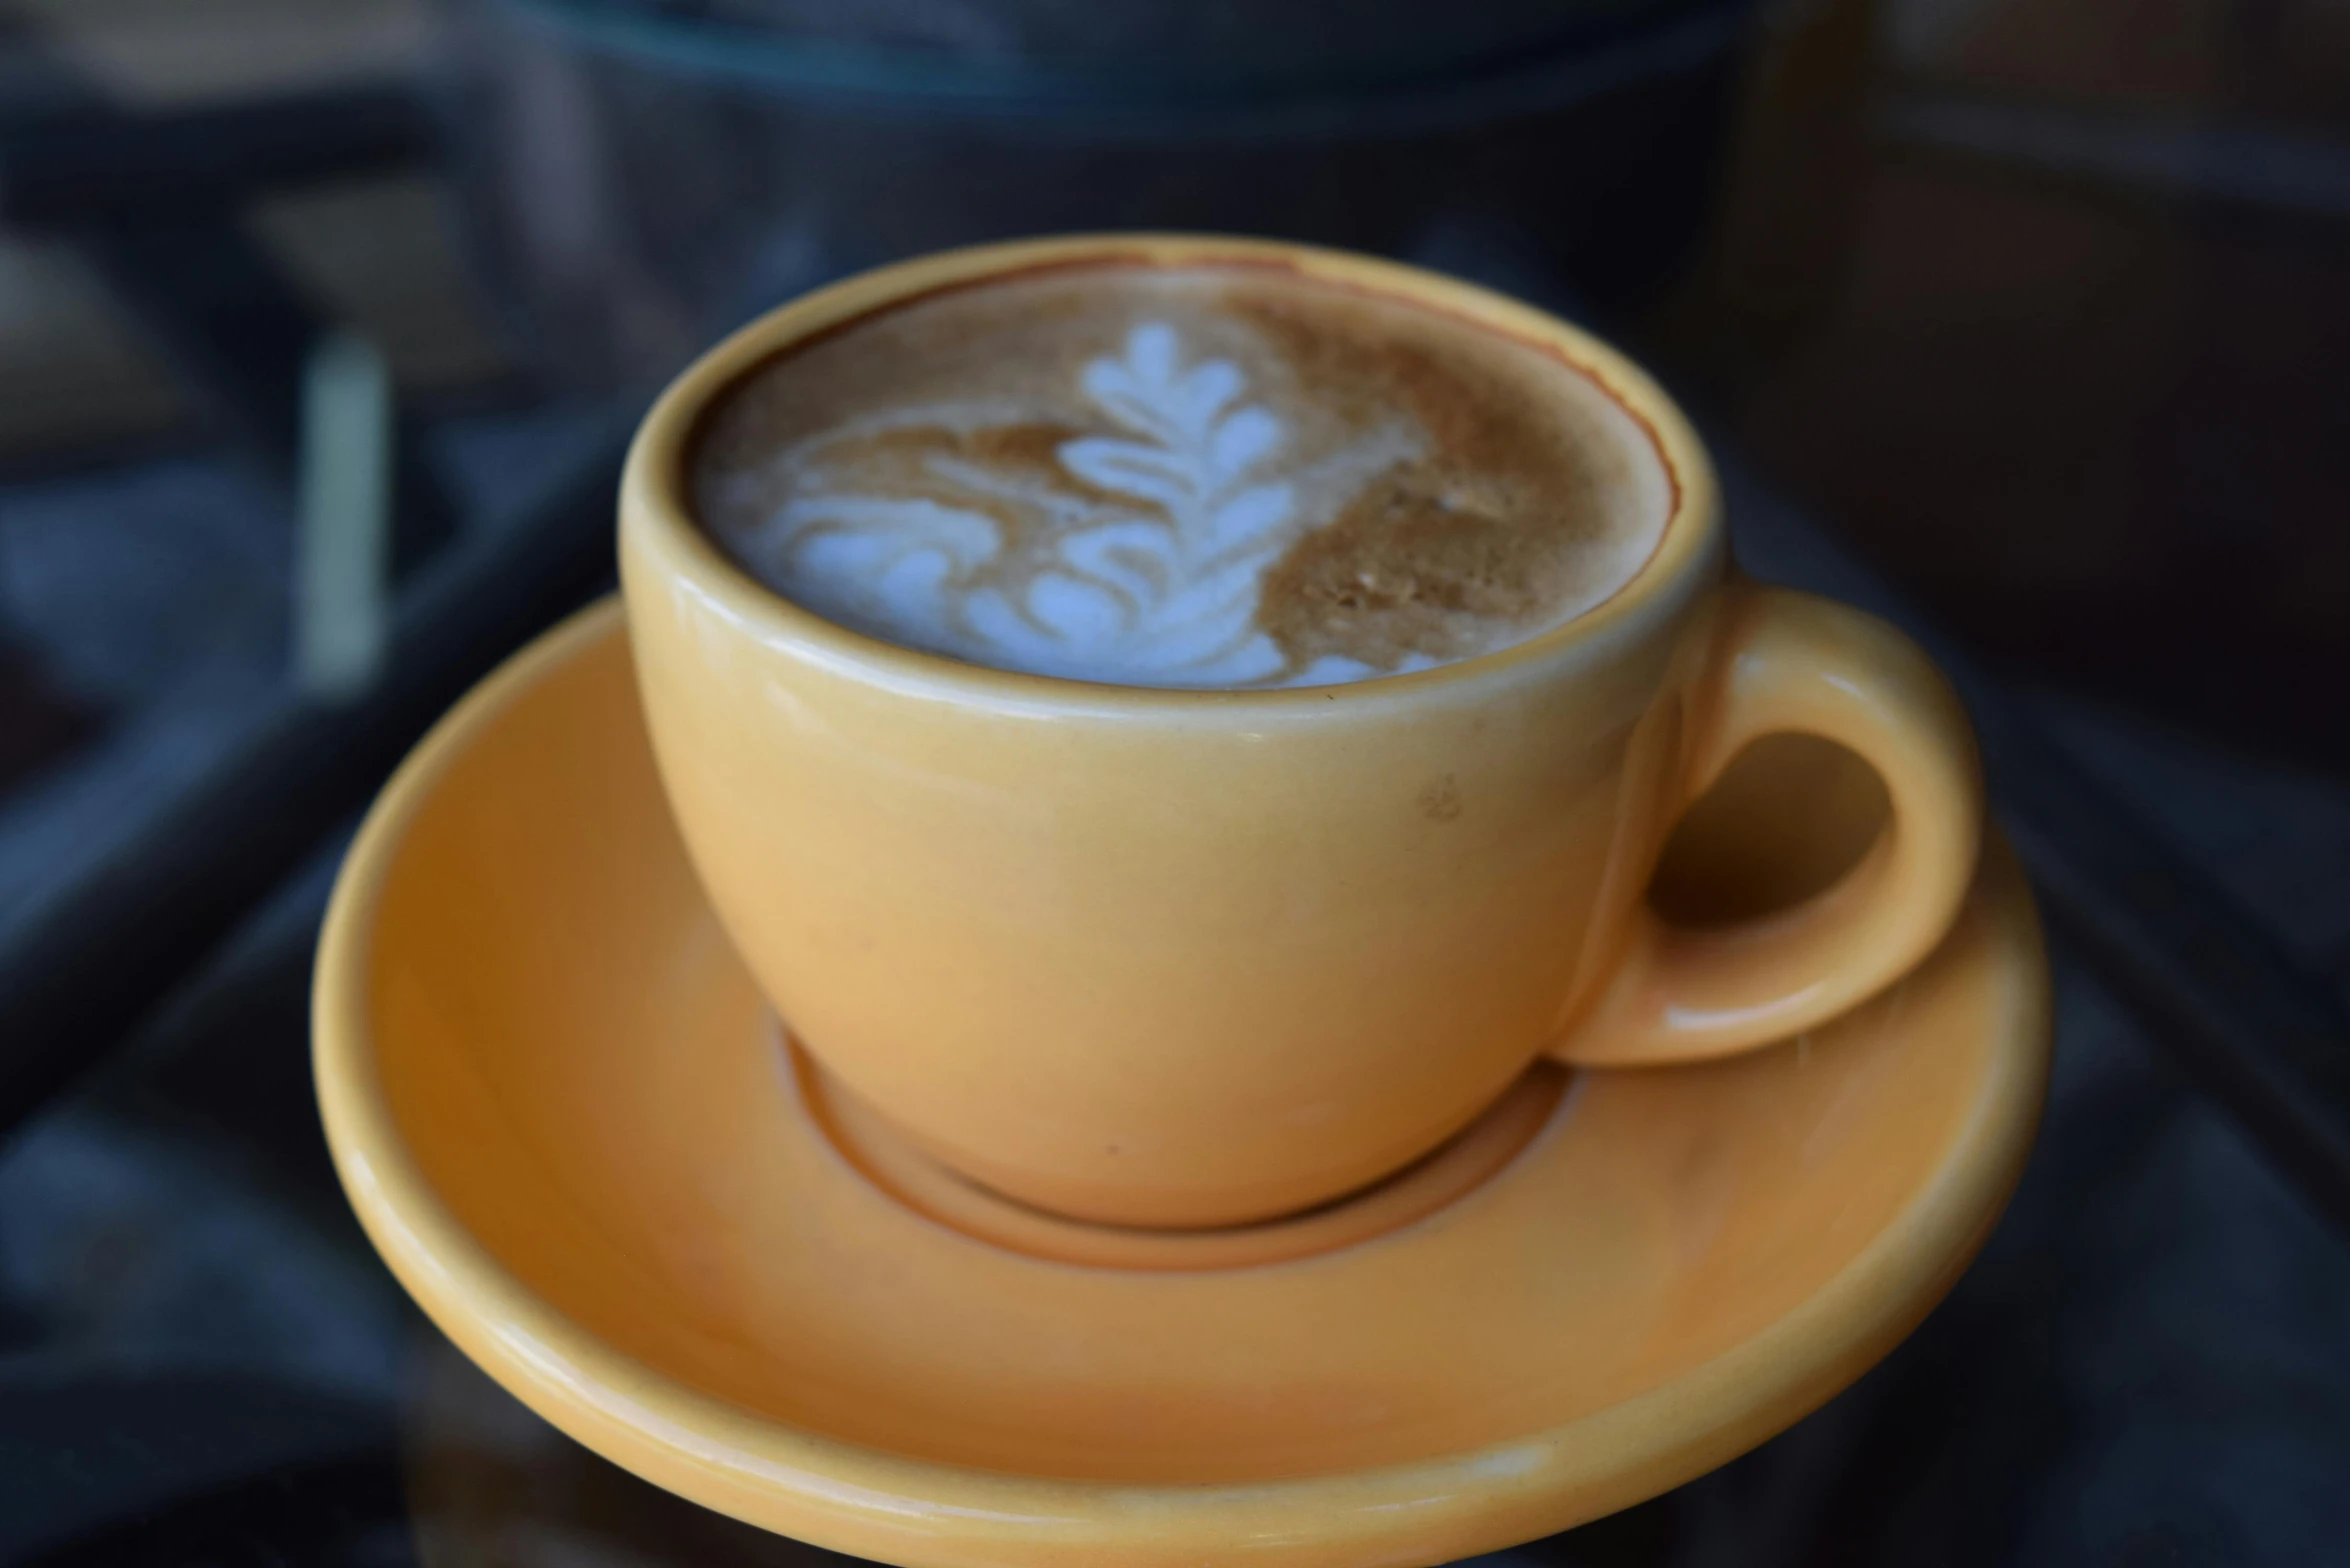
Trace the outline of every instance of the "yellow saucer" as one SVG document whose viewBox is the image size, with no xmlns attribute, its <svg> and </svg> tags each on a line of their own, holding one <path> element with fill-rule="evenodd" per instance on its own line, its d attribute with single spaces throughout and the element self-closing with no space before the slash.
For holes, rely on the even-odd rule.
<svg viewBox="0 0 2350 1568">
<path fill-rule="evenodd" d="M 844 1156 L 813 1117 L 753 989 L 713 921 L 670 826 L 642 731 L 621 615 L 600 606 L 520 654 L 447 717 L 386 789 L 347 861 L 322 941 L 316 995 L 316 1073 L 328 1135 L 351 1200 L 388 1263 L 446 1334 L 503 1385 L 580 1442 L 664 1487 L 747 1521 L 840 1550 L 907 1565 L 1427 1565 L 1551 1533 L 1666 1489 L 1756 1444 L 1826 1399 L 1894 1345 L 1949 1287 L 1989 1229 L 2024 1161 L 2044 1088 L 2048 1046 L 2046 966 L 2028 898 L 2005 851 L 1994 852 L 1961 925 L 1921 972 L 1853 1017 L 1791 1044 L 1700 1068 L 1579 1075 L 1520 1153 L 1463 1195 L 1374 1238 L 1286 1262 L 1178 1271 L 1066 1264 L 975 1239 L 898 1201 Z"/>
</svg>

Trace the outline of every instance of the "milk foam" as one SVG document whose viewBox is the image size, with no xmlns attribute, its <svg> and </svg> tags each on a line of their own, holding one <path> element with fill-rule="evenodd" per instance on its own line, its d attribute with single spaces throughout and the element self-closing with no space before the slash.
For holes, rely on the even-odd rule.
<svg viewBox="0 0 2350 1568">
<path fill-rule="evenodd" d="M 863 412 L 785 443 L 756 465 L 705 470 L 698 495 L 706 523 L 751 571 L 789 599 L 837 623 L 894 643 L 1007 670 L 1132 685 L 1170 687 L 1304 686 L 1359 680 L 1445 662 L 1428 649 L 1405 649 L 1377 662 L 1323 649 L 1302 657 L 1275 638 L 1261 612 L 1268 573 L 1305 537 L 1361 503 L 1372 488 L 1430 455 L 1434 441 L 1424 422 L 1403 406 L 1305 442 L 1277 409 L 1296 389 L 1271 398 L 1236 358 L 1203 348 L 1178 318 L 1142 314 L 1072 369 L 1057 397 L 1005 396 L 997 389 Z M 1588 578 L 1605 596 L 1646 558 L 1654 533 L 1634 530 Z M 1009 463 L 974 456 L 974 442 L 1031 428 L 1048 433 L 1032 461 Z M 1549 606 L 1551 624 L 1586 607 L 1570 594 Z M 1527 625 L 1490 627 L 1489 646 L 1523 638 Z M 1241 356 L 1262 364 L 1273 349 Z"/>
</svg>

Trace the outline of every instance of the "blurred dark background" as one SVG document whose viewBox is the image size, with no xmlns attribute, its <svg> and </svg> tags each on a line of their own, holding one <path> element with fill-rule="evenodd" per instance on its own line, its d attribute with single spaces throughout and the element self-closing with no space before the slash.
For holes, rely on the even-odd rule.
<svg viewBox="0 0 2350 1568">
<path fill-rule="evenodd" d="M 2350 1035 L 2350 4 L 2317 0 L 803 0 L 12 0 L 0 9 L 0 1120 L 0 1563 L 716 1563 L 815 1560 L 638 1487 L 521 1414 L 418 1325 L 347 1219 L 310 1113 L 302 1003 L 318 906 L 348 824 L 402 747 L 481 669 L 605 580 L 615 444 L 657 384 L 727 327 L 815 283 L 889 258 L 993 236 L 1106 226 L 1297 235 L 1452 269 L 1580 316 L 1659 369 L 1717 441 L 1750 566 L 1872 604 L 1933 638 L 1978 707 L 2003 808 L 2058 927 L 2062 1024 L 2057 1100 L 2018 1207 L 1952 1301 L 1887 1366 L 1783 1439 L 1677 1494 L 1521 1554 L 1557 1564 L 2310 1564 L 2350 1558 Z"/>
</svg>

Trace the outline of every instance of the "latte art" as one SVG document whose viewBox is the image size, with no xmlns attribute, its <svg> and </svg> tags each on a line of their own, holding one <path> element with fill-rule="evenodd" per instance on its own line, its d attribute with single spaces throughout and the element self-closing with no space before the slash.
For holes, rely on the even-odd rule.
<svg viewBox="0 0 2350 1568">
<path fill-rule="evenodd" d="M 1133 684 L 1229 686 L 1282 680 L 1303 684 L 1358 679 L 1377 672 L 1359 661 L 1327 656 L 1298 672 L 1256 619 L 1263 576 L 1303 527 L 1303 496 L 1330 490 L 1330 479 L 1366 478 L 1421 449 L 1425 437 L 1400 425 L 1324 462 L 1334 473 L 1299 475 L 1284 466 L 1282 421 L 1248 397 L 1244 374 L 1227 359 L 1187 362 L 1176 328 L 1156 321 L 1134 327 L 1119 357 L 1092 360 L 1079 377 L 1083 394 L 1122 434 L 1072 437 L 1054 449 L 1060 477 L 1009 474 L 939 450 L 915 448 L 901 460 L 896 494 L 871 494 L 827 470 L 825 450 L 860 438 L 819 439 L 795 461 L 803 482 L 766 525 L 734 543 L 783 594 L 829 618 L 887 639 L 1004 668 Z M 1016 510 L 1045 539 L 1044 562 L 1015 586 L 987 583 L 981 572 L 1004 554 L 1005 530 L 977 500 Z M 985 409 L 948 406 L 911 412 L 893 429 L 984 429 Z M 966 498 L 966 504 L 906 493 L 929 484 Z"/>
<path fill-rule="evenodd" d="M 696 496 L 706 524 L 752 573 L 801 606 L 860 633 L 1004 670 L 1133 685 L 1223 687 L 1327 684 L 1422 669 L 1530 635 L 1613 591 L 1653 546 L 1654 527 L 1590 527 L 1574 483 L 1554 484 L 1560 520 L 1531 517 L 1545 475 L 1520 471 L 1596 445 L 1579 425 L 1570 441 L 1532 441 L 1483 473 L 1439 436 L 1463 411 L 1445 406 L 1431 430 L 1429 388 L 1318 387 L 1312 340 L 1297 354 L 1295 313 L 1268 312 L 1211 274 L 1134 275 L 1038 291 L 1025 329 L 1009 283 L 978 291 L 979 322 L 952 320 L 969 298 L 917 302 L 776 363 L 719 412 L 696 468 Z M 850 356 L 866 336 L 877 361 L 901 365 L 900 386 Z M 937 353 L 908 358 L 929 325 Z"/>
</svg>

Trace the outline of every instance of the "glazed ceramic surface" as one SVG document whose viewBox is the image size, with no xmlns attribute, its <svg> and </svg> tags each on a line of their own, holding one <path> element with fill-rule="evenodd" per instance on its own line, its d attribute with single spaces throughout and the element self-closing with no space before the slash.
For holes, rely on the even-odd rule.
<svg viewBox="0 0 2350 1568">
<path fill-rule="evenodd" d="M 722 934 L 671 822 L 640 721 L 621 616 L 606 606 L 549 635 L 455 710 L 387 788 L 347 861 L 320 952 L 316 1068 L 328 1134 L 350 1196 L 379 1249 L 434 1320 L 487 1371 L 574 1438 L 653 1481 L 739 1518 L 849 1552 L 922 1568 L 1164 1568 L 1243 1559 L 1288 1568 L 1431 1564 L 1542 1535 L 1631 1503 L 1725 1460 L 1803 1414 L 1878 1358 L 1943 1294 L 1991 1225 L 2026 1155 L 2047 1068 L 2047 979 L 2031 908 L 2009 857 L 1994 845 L 1959 920 L 1931 957 L 1875 1001 L 1787 1043 L 1702 1066 L 1577 1073 L 1515 1156 L 1450 1201 L 1369 1238 L 1287 1262 L 1178 1272 L 1070 1265 L 976 1238 L 911 1206 L 862 1173 L 811 1113 L 757 988 Z"/>
<path fill-rule="evenodd" d="M 1134 1225 L 1215 1226 L 1290 1212 L 1354 1190 L 1425 1154 L 1471 1122 L 1546 1048 L 1569 1061 L 1627 1063 L 1715 1057 L 1816 1026 L 1880 990 L 1923 958 L 1947 930 L 1974 871 L 1983 807 L 1970 731 L 1945 683 L 1911 644 L 1881 622 L 1807 596 L 1725 582 L 1719 497 L 1695 433 L 1645 374 L 1587 334 L 1497 295 L 1394 264 L 1280 244 L 1127 236 L 990 246 L 891 267 L 816 293 L 750 326 L 681 376 L 643 422 L 622 487 L 621 555 L 643 695 L 668 796 L 716 912 L 755 978 L 826 1068 L 927 1151 L 994 1189 L 1069 1216 Z M 1498 653 L 1411 675 L 1303 690 L 1172 692 L 1013 675 L 877 643 L 788 604 L 733 566 L 687 515 L 684 477 L 694 429 L 713 398 L 771 354 L 897 301 L 1045 266 L 1188 262 L 1274 267 L 1408 299 L 1526 342 L 1583 370 L 1651 432 L 1675 487 L 1674 509 L 1656 554 L 1615 597 L 1564 626 Z M 1891 793 L 1892 828 L 1834 890 L 1774 920 L 1693 937 L 1644 917 L 1640 894 L 1671 824 L 1750 739 L 1781 730 L 1831 736 L 1874 764 Z"/>
</svg>

